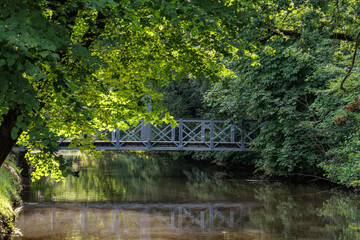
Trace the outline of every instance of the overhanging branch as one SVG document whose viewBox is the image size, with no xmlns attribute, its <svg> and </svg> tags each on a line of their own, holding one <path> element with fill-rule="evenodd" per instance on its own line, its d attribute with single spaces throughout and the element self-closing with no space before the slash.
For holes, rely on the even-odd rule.
<svg viewBox="0 0 360 240">
<path fill-rule="evenodd" d="M 340 87 L 340 89 L 344 91 L 345 94 L 346 90 L 343 85 L 344 85 L 345 82 L 350 75 L 354 65 L 356 57 L 358 46 L 358 42 L 360 35 L 360 30 L 357 35 L 356 40 L 355 50 L 353 55 L 352 62 L 347 74 L 342 81 Z"/>
</svg>

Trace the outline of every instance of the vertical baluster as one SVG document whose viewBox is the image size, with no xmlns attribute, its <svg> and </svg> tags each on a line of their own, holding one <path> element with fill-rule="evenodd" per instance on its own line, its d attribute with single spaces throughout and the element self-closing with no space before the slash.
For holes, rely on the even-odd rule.
<svg viewBox="0 0 360 240">
<path fill-rule="evenodd" d="M 213 150 L 214 150 L 215 146 L 214 148 L 214 120 L 211 120 L 210 129 L 210 149 Z"/>
<path fill-rule="evenodd" d="M 115 140 L 115 131 L 112 131 L 111 134 L 111 142 L 114 142 Z"/>
<path fill-rule="evenodd" d="M 120 148 L 120 130 L 118 129 L 116 129 L 116 147 L 117 149 Z"/>
<path fill-rule="evenodd" d="M 201 140 L 204 144 L 205 140 L 205 122 L 203 119 L 201 122 Z"/>
<path fill-rule="evenodd" d="M 245 151 L 245 120 L 242 120 L 241 123 L 241 150 L 244 151 Z"/>
<path fill-rule="evenodd" d="M 235 128 L 234 124 L 232 124 L 230 125 L 231 131 L 231 133 L 230 138 L 231 136 L 230 142 L 234 143 L 235 141 Z"/>
<path fill-rule="evenodd" d="M 183 148 L 183 119 L 181 119 L 183 118 L 179 119 L 179 150 L 182 150 Z"/>
<path fill-rule="evenodd" d="M 148 140 L 148 149 L 150 150 L 152 147 L 151 141 L 153 140 L 151 139 L 152 133 L 152 124 L 149 123 L 147 124 L 148 128 L 148 133 L 149 131 Z"/>
<path fill-rule="evenodd" d="M 175 128 L 171 128 L 171 140 L 175 145 L 175 136 L 176 136 L 175 132 L 176 126 Z"/>
</svg>

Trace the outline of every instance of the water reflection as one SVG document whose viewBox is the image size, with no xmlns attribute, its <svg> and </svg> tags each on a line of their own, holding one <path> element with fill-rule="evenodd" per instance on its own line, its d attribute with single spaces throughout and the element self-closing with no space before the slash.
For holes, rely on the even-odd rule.
<svg viewBox="0 0 360 240">
<path fill-rule="evenodd" d="M 74 170 L 80 170 L 80 178 L 69 176 L 65 182 L 57 183 L 47 179 L 33 183 L 24 197 L 26 203 L 17 224 L 24 236 L 14 239 L 360 239 L 360 200 L 357 194 L 325 185 L 311 184 L 293 184 L 274 182 L 275 183 L 238 180 L 225 180 L 221 177 L 223 173 L 206 171 L 199 165 L 195 167 L 180 156 L 171 159 L 167 156 L 147 155 L 143 153 L 129 153 L 125 154 L 110 154 L 103 159 L 92 159 L 85 156 L 73 158 Z"/>
<path fill-rule="evenodd" d="M 319 211 L 319 215 L 325 217 L 328 221 L 325 227 L 333 232 L 337 233 L 337 239 L 360 239 L 360 210 L 359 206 L 360 200 L 360 196 L 357 194 L 352 194 L 341 192 L 336 192 L 333 196 L 324 203 L 322 208 Z"/>
<path fill-rule="evenodd" d="M 64 182 L 55 182 L 50 179 L 44 179 L 30 184 L 32 189 L 24 190 L 23 201 L 28 202 L 145 202 L 175 202 L 179 203 L 183 202 L 206 201 L 231 201 L 231 199 L 250 201 L 249 196 L 243 194 L 242 191 L 253 191 L 253 187 L 247 184 L 240 186 L 235 182 L 225 181 L 219 177 L 219 174 L 212 171 L 207 172 L 203 166 L 195 167 L 192 163 L 187 160 L 180 157 L 170 160 L 168 156 L 158 155 L 148 155 L 134 152 L 136 153 L 129 153 L 115 154 L 107 153 L 104 159 L 93 159 L 87 156 L 77 157 L 73 158 L 73 167 L 76 171 L 80 170 L 78 178 L 69 175 Z M 202 171 L 198 170 L 203 167 Z"/>
<path fill-rule="evenodd" d="M 23 230 L 24 236 L 31 239 L 35 238 L 53 236 L 54 239 L 67 237 L 64 232 L 65 228 L 67 233 L 72 232 L 72 237 L 86 236 L 97 237 L 102 239 L 112 237 L 119 239 L 122 237 L 125 239 L 153 239 L 169 237 L 180 237 L 189 234 L 208 236 L 241 230 L 244 226 L 245 221 L 249 218 L 249 208 L 253 207 L 257 207 L 258 204 L 250 203 L 222 203 L 210 204 L 206 203 L 168 204 L 135 204 L 131 203 L 123 204 L 94 204 L 37 204 L 27 205 L 21 215 L 17 225 Z"/>
</svg>

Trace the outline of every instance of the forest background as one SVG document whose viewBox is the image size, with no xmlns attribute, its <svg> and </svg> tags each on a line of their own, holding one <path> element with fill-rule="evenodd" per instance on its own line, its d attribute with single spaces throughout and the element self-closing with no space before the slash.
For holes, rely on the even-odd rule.
<svg viewBox="0 0 360 240">
<path fill-rule="evenodd" d="M 259 1 L 254 7 L 249 23 L 238 33 L 246 44 L 239 59 L 229 61 L 226 66 L 233 71 L 235 76 L 224 77 L 216 82 L 188 80 L 179 83 L 173 82 L 163 90 L 165 106 L 178 116 L 225 119 L 236 121 L 246 118 L 264 123 L 260 137 L 255 140 L 254 146 L 258 154 L 252 155 L 228 153 L 194 154 L 199 159 L 214 158 L 217 163 L 230 165 L 237 164 L 254 164 L 256 168 L 267 175 L 280 176 L 301 176 L 310 175 L 323 176 L 334 182 L 358 188 L 360 182 L 359 127 L 359 65 L 356 55 L 358 46 L 360 6 L 354 1 Z M 198 106 L 196 102 L 202 102 L 203 106 Z"/>
</svg>

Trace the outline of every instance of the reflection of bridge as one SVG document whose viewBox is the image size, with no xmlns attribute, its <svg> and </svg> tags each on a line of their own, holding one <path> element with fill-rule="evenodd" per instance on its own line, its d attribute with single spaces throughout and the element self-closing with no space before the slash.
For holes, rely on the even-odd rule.
<svg viewBox="0 0 360 240">
<path fill-rule="evenodd" d="M 143 239 L 150 239 L 152 234 L 160 235 L 165 232 L 174 232 L 174 234 L 180 234 L 193 231 L 207 233 L 216 232 L 234 229 L 240 230 L 249 216 L 249 209 L 253 207 L 258 207 L 262 204 L 254 203 L 209 203 L 165 204 L 140 204 L 127 203 L 123 204 L 73 204 L 69 205 L 51 204 L 43 204 L 25 205 L 24 209 L 19 218 L 17 225 L 26 236 L 31 236 L 40 232 L 49 232 L 50 229 L 52 234 L 60 233 L 66 229 L 70 232 L 77 232 L 81 231 L 81 235 L 93 235 L 100 231 L 113 234 L 127 238 L 140 237 Z M 36 232 L 32 233 L 33 228 L 37 228 Z"/>
<path fill-rule="evenodd" d="M 126 130 L 107 130 L 102 132 L 95 138 L 94 143 L 97 149 L 108 150 L 177 150 L 228 151 L 251 151 L 250 147 L 252 140 L 258 136 L 260 132 L 261 126 L 256 123 L 256 121 L 244 120 L 236 124 L 230 124 L 222 120 L 188 120 L 178 119 L 176 127 L 171 127 L 171 124 L 166 124 L 154 125 L 141 123 L 136 126 L 131 126 Z M 59 142 L 62 150 L 73 150 L 68 147 L 72 141 L 66 139 Z"/>
</svg>

